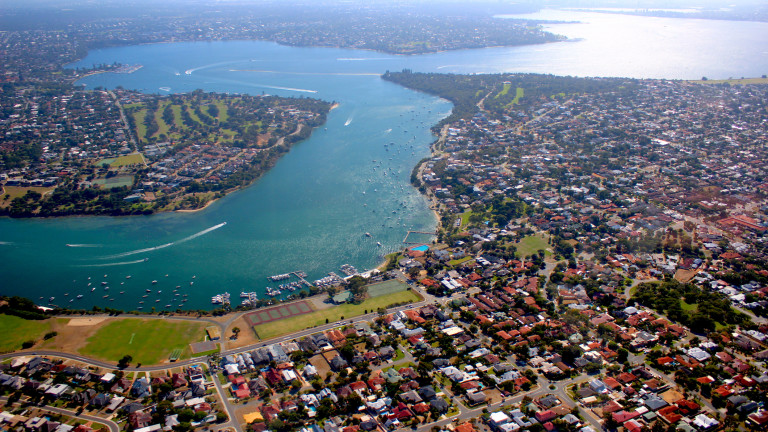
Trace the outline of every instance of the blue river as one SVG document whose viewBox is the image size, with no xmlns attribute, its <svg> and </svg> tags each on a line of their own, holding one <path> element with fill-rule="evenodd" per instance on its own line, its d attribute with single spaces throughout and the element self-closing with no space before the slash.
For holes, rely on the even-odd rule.
<svg viewBox="0 0 768 432">
<path fill-rule="evenodd" d="M 339 103 L 324 126 L 316 129 L 310 139 L 293 147 L 272 169 L 250 187 L 221 199 L 202 211 L 135 217 L 86 217 L 17 220 L 0 217 L 0 294 L 26 296 L 40 303 L 76 307 L 106 306 L 128 310 L 209 309 L 212 295 L 230 291 L 235 305 L 240 291 L 263 292 L 271 275 L 301 270 L 313 281 L 347 263 L 366 271 L 381 263 L 385 254 L 402 248 L 407 231 L 434 231 L 437 221 L 424 198 L 409 183 L 410 173 L 417 161 L 429 155 L 429 144 L 435 139 L 429 128 L 450 113 L 451 103 L 380 80 L 382 72 L 406 68 L 424 72 L 465 73 L 532 72 L 564 75 L 683 79 L 749 77 L 768 74 L 768 23 L 667 19 L 548 10 L 522 17 L 576 21 L 580 23 L 547 25 L 548 30 L 570 37 L 567 42 L 533 46 L 456 51 L 416 56 L 397 56 L 373 52 L 326 48 L 295 48 L 264 42 L 238 41 L 158 44 L 96 50 L 73 67 L 102 63 L 143 64 L 143 68 L 131 74 L 100 74 L 80 81 L 88 88 L 121 86 L 153 94 L 197 90 L 318 98 Z"/>
</svg>

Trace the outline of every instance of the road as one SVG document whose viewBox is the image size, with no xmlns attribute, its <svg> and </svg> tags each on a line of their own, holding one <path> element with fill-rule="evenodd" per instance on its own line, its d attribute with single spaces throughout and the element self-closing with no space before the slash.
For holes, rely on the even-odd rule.
<svg viewBox="0 0 768 432">
<path fill-rule="evenodd" d="M 130 127 L 124 112 L 123 108 L 116 95 L 111 91 L 107 91 L 110 96 L 112 97 L 118 108 L 121 119 L 124 126 L 124 129 L 128 136 L 135 152 L 138 151 L 138 148 L 136 140 L 134 137 L 133 132 Z"/>
<path fill-rule="evenodd" d="M 238 432 L 243 432 L 240 422 L 237 419 L 235 415 L 236 409 L 230 402 L 226 392 L 222 386 L 215 371 L 211 371 L 211 377 L 226 413 L 228 414 L 229 422 L 217 425 L 219 431 L 225 430 L 231 428 Z"/>
<path fill-rule="evenodd" d="M 79 414 L 75 411 L 46 405 L 41 407 L 36 407 L 37 409 L 68 416 L 75 418 L 82 419 L 106 425 L 110 430 L 110 432 L 120 432 L 120 428 L 118 424 L 110 420 L 85 414 Z M 0 401 L 6 403 L 8 398 L 6 397 L 0 397 Z"/>
</svg>

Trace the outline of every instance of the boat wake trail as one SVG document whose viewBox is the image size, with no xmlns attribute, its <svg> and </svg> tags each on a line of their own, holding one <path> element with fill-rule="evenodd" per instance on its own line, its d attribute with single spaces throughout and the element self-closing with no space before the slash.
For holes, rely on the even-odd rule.
<svg viewBox="0 0 768 432">
<path fill-rule="evenodd" d="M 242 72 L 263 73 L 270 74 L 293 75 L 319 75 L 342 76 L 381 76 L 381 73 L 371 72 L 350 73 L 344 72 L 306 72 L 284 71 L 271 70 L 249 69 L 229 69 L 230 72 Z"/>
<path fill-rule="evenodd" d="M 350 116 L 346 121 L 344 124 L 344 126 L 348 126 L 353 120 L 353 116 Z"/>
<path fill-rule="evenodd" d="M 227 224 L 227 222 L 223 222 L 221 223 L 206 229 L 197 233 L 175 242 L 175 244 L 180 244 L 189 241 L 206 234 L 210 232 L 220 228 Z"/>
<path fill-rule="evenodd" d="M 13 245 L 14 243 L 12 242 L 0 241 L 0 245 Z"/>
<path fill-rule="evenodd" d="M 80 248 L 96 248 L 103 247 L 103 245 L 99 244 L 66 244 L 67 247 Z"/>
<path fill-rule="evenodd" d="M 260 84 L 256 84 L 257 87 L 271 88 L 272 89 L 282 90 L 298 92 L 311 93 L 316 93 L 319 91 L 315 90 L 307 89 L 295 88 L 287 87 L 275 86 Z"/>
<path fill-rule="evenodd" d="M 162 245 L 126 252 L 118 254 L 110 255 L 104 257 L 98 258 L 104 260 L 121 258 L 142 253 L 150 252 L 172 246 L 175 243 L 171 242 Z"/>
<path fill-rule="evenodd" d="M 94 264 L 80 265 L 77 267 L 103 267 L 114 266 L 127 265 L 141 263 L 148 261 L 148 258 L 138 260 L 121 262 L 110 263 Z"/>
<path fill-rule="evenodd" d="M 230 61 L 214 63 L 185 70 L 184 74 L 187 75 L 191 75 L 195 72 L 201 70 L 210 68 L 214 67 L 223 66 L 231 64 L 241 63 L 245 61 L 240 60 L 238 61 Z"/>
<path fill-rule="evenodd" d="M 187 242 L 224 226 L 228 222 L 223 222 L 182 239 L 175 242 L 171 242 L 157 246 L 146 248 L 100 257 L 101 260 L 108 260 L 120 258 L 143 253 L 151 252 L 178 244 Z"/>
<path fill-rule="evenodd" d="M 390 58 L 338 58 L 335 60 L 340 61 L 375 61 L 390 60 Z"/>
</svg>

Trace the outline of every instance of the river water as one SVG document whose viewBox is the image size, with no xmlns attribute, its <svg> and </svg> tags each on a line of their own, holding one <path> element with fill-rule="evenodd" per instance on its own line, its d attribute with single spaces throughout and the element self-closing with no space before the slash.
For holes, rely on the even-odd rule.
<svg viewBox="0 0 768 432">
<path fill-rule="evenodd" d="M 450 112 L 451 103 L 385 82 L 378 76 L 386 70 L 463 73 L 532 72 L 585 76 L 621 76 L 689 79 L 758 76 L 768 73 L 768 23 L 667 19 L 551 10 L 525 17 L 581 22 L 549 25 L 548 30 L 568 36 L 573 41 L 534 46 L 456 51 L 409 57 L 343 49 L 283 47 L 273 43 L 234 41 L 144 45 L 93 51 L 76 66 L 116 62 L 145 66 L 132 74 L 100 74 L 81 81 L 89 88 L 119 86 L 155 93 L 201 90 L 319 98 L 340 103 L 310 139 L 297 145 L 253 186 L 230 195 L 199 212 L 132 217 L 83 217 L 37 220 L 0 219 L 0 269 L 2 294 L 26 296 L 40 302 L 77 307 L 106 306 L 125 309 L 209 308 L 211 295 L 227 291 L 233 295 L 233 305 L 240 291 L 259 291 L 274 285 L 266 276 L 302 270 L 312 281 L 348 262 L 363 271 L 378 265 L 386 253 L 400 249 L 407 231 L 433 231 L 437 221 L 424 200 L 409 184 L 410 171 L 417 161 L 429 154 L 430 127 Z"/>
</svg>

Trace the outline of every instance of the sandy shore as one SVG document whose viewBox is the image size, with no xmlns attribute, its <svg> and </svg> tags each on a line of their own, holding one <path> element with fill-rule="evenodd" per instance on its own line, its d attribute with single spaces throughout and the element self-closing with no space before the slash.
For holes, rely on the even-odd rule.
<svg viewBox="0 0 768 432">
<path fill-rule="evenodd" d="M 193 213 L 201 211 L 205 209 L 212 204 L 218 200 L 219 199 L 213 199 L 209 201 L 204 205 L 205 206 L 195 209 L 182 209 L 174 210 L 175 212 L 184 213 Z"/>
</svg>

